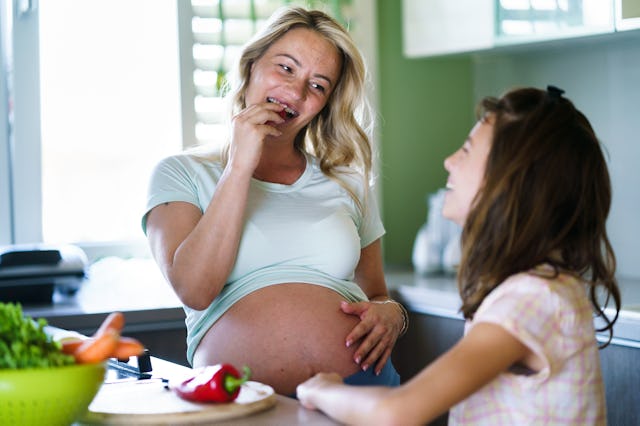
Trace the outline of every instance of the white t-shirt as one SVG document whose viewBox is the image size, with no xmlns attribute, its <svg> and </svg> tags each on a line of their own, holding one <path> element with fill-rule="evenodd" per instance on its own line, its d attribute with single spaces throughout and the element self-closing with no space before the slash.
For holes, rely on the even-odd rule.
<svg viewBox="0 0 640 426">
<path fill-rule="evenodd" d="M 344 170 L 341 176 L 365 204 L 362 213 L 344 187 L 321 173 L 316 158 L 307 154 L 307 166 L 300 178 L 290 186 L 251 179 L 244 228 L 235 265 L 225 286 L 219 295 L 207 309 L 198 311 L 185 307 L 187 330 L 187 357 L 190 362 L 198 343 L 213 323 L 236 302 L 251 292 L 269 285 L 290 282 L 301 282 L 325 286 L 338 292 L 349 301 L 367 300 L 366 294 L 352 280 L 362 249 L 382 236 L 384 231 L 374 196 L 369 187 L 363 187 L 361 176 Z M 187 154 L 180 154 L 163 159 L 155 168 L 151 178 L 146 209 L 141 223 L 146 233 L 146 215 L 154 207 L 165 202 L 180 201 L 192 203 L 204 212 L 209 204 L 223 170 L 220 163 Z"/>
</svg>

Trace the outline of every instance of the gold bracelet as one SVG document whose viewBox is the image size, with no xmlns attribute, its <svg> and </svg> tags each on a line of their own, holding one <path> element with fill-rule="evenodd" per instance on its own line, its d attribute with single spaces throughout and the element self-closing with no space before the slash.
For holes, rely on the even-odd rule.
<svg viewBox="0 0 640 426">
<path fill-rule="evenodd" d="M 392 299 L 387 299 L 382 301 L 374 301 L 374 303 L 378 303 L 383 304 L 391 303 L 398 307 L 402 315 L 403 323 L 401 330 L 398 336 L 399 337 L 403 336 L 407 332 L 409 324 L 409 316 L 407 311 L 403 305 L 397 301 Z"/>
</svg>

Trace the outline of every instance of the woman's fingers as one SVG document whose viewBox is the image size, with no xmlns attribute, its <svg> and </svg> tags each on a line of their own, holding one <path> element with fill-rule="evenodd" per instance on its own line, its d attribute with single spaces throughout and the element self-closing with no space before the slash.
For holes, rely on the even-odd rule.
<svg viewBox="0 0 640 426">
<path fill-rule="evenodd" d="M 382 369 L 387 361 L 391 353 L 392 346 L 387 345 L 381 340 L 368 354 L 366 358 L 362 361 L 361 365 L 361 369 L 364 371 L 370 370 L 368 369 L 373 368 L 376 374 L 379 374 Z"/>
<path fill-rule="evenodd" d="M 374 365 L 378 374 L 389 357 L 394 343 L 397 337 L 394 331 L 395 311 L 385 304 L 367 302 L 351 303 L 343 302 L 340 307 L 344 313 L 358 316 L 361 320 L 358 324 L 349 334 L 346 341 L 348 347 L 358 340 L 362 340 L 354 354 L 354 361 L 359 364 L 364 371 Z"/>
<path fill-rule="evenodd" d="M 379 324 L 373 328 L 359 346 L 354 355 L 355 362 L 359 364 L 363 370 L 366 370 L 378 361 L 388 347 L 390 347 L 390 339 L 385 326 Z"/>
<path fill-rule="evenodd" d="M 281 105 L 270 103 L 251 105 L 240 112 L 233 117 L 234 130 L 239 127 L 250 132 L 253 128 L 269 134 L 282 134 L 274 125 L 282 123 L 285 121 L 279 114 L 283 107 Z"/>
<path fill-rule="evenodd" d="M 262 152 L 263 142 L 268 136 L 276 137 L 281 136 L 282 132 L 275 126 L 283 121 L 282 117 L 278 114 L 278 110 L 282 109 L 281 105 L 265 103 L 249 106 L 234 116 L 232 120 L 232 128 L 230 158 L 230 162 L 242 168 L 247 168 L 253 171 L 257 166 Z"/>
<path fill-rule="evenodd" d="M 349 347 L 355 342 L 366 336 L 374 324 L 368 324 L 365 320 L 365 314 L 368 308 L 369 304 L 365 302 L 350 303 L 342 300 L 341 305 L 341 309 L 345 314 L 358 316 L 361 320 L 347 336 L 346 339 L 346 346 Z"/>
<path fill-rule="evenodd" d="M 387 362 L 391 356 L 392 348 L 391 346 L 388 346 L 384 351 L 382 355 L 378 359 L 375 365 L 375 370 L 374 370 L 376 375 L 379 375 Z"/>
</svg>

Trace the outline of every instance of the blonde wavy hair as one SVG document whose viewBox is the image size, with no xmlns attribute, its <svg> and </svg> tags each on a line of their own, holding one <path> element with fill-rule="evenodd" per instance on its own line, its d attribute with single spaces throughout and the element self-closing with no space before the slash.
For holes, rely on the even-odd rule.
<svg viewBox="0 0 640 426">
<path fill-rule="evenodd" d="M 338 168 L 349 167 L 362 174 L 366 186 L 370 183 L 372 164 L 372 150 L 369 135 L 373 126 L 371 109 L 365 93 L 367 74 L 365 63 L 357 47 L 348 33 L 336 20 L 319 10 L 309 10 L 299 7 L 284 7 L 276 11 L 264 26 L 244 47 L 233 72 L 229 76 L 227 99 L 231 117 L 246 107 L 245 94 L 250 82 L 252 64 L 261 58 L 271 45 L 293 28 L 305 28 L 315 31 L 336 47 L 342 58 L 342 67 L 339 79 L 323 110 L 315 117 L 296 135 L 294 147 L 318 157 L 321 171 L 330 178 L 336 180 L 347 190 L 358 206 L 362 208 L 361 202 L 351 188 L 339 178 Z M 221 152 L 223 165 L 227 163 L 230 142 L 228 139 Z"/>
</svg>

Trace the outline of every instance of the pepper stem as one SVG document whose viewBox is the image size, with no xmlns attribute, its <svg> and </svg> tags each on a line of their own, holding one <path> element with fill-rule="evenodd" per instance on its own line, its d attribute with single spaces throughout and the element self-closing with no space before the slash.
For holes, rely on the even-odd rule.
<svg viewBox="0 0 640 426">
<path fill-rule="evenodd" d="M 224 381 L 224 387 L 227 392 L 232 393 L 237 389 L 244 383 L 249 380 L 251 373 L 251 369 L 247 366 L 243 366 L 243 375 L 240 377 L 235 377 L 229 374 L 226 375 Z"/>
</svg>

